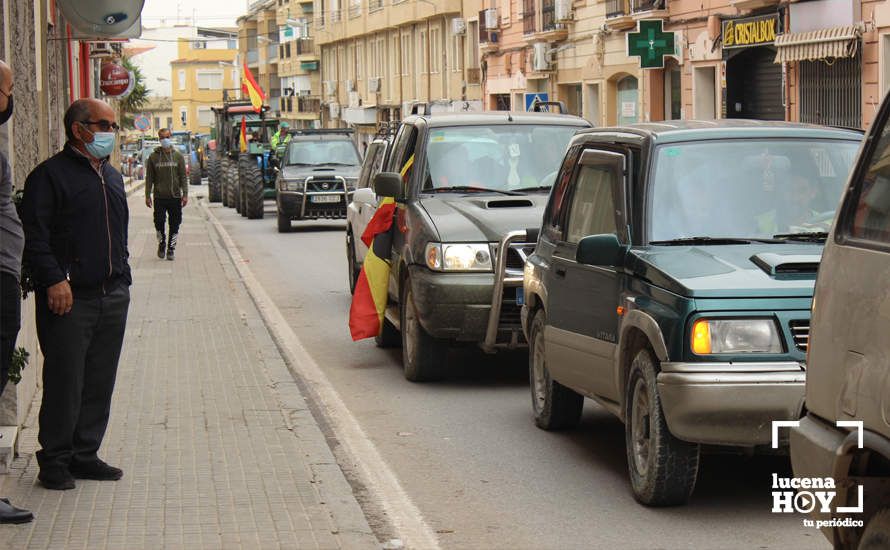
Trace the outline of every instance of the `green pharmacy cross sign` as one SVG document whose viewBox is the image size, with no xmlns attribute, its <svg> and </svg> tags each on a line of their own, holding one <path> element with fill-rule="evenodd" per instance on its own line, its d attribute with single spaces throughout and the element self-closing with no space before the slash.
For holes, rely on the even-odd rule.
<svg viewBox="0 0 890 550">
<path fill-rule="evenodd" d="M 663 21 L 658 19 L 639 20 L 638 30 L 627 34 L 627 56 L 638 56 L 640 60 L 640 66 L 645 69 L 664 68 L 664 56 L 675 54 L 675 36 L 673 32 L 663 32 Z"/>
</svg>

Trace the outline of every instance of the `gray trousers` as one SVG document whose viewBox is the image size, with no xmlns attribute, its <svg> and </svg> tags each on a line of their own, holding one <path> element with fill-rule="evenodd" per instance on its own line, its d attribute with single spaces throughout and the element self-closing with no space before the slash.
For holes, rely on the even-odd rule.
<svg viewBox="0 0 890 550">
<path fill-rule="evenodd" d="M 37 291 L 36 314 L 38 339 L 44 356 L 43 377 L 43 396 L 39 416 L 39 431 L 38 438 L 41 448 L 36 454 L 40 468 L 68 467 L 72 463 L 86 463 L 96 460 L 108 423 L 111 401 L 124 335 L 129 303 L 129 286 L 121 284 L 106 294 L 98 293 L 78 296 L 76 289 L 72 311 L 60 317 L 49 310 L 45 291 Z"/>
</svg>

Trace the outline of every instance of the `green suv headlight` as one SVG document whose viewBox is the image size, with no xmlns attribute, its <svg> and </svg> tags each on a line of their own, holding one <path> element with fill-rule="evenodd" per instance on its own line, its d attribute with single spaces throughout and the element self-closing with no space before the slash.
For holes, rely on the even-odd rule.
<svg viewBox="0 0 890 550">
<path fill-rule="evenodd" d="M 767 318 L 759 319 L 697 319 L 693 325 L 691 337 L 691 344 L 693 352 L 700 355 L 741 353 L 783 353 L 783 347 L 776 324 L 773 319 Z"/>
<path fill-rule="evenodd" d="M 437 271 L 469 271 L 492 272 L 492 260 L 489 243 L 429 243 L 426 247 L 425 257 L 427 266 L 431 269 Z"/>
</svg>

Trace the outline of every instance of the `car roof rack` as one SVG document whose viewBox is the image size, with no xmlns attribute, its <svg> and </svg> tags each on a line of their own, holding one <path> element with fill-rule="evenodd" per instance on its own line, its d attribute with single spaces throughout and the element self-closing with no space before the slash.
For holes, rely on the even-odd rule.
<svg viewBox="0 0 890 550">
<path fill-rule="evenodd" d="M 329 134 L 352 134 L 356 131 L 351 128 L 327 128 L 311 129 L 297 128 L 295 129 L 289 129 L 288 132 L 291 135 L 306 135 Z"/>
<path fill-rule="evenodd" d="M 558 107 L 558 114 L 567 114 L 567 109 L 565 103 L 561 101 L 537 101 L 532 104 L 532 112 L 551 112 L 550 109 L 552 107 Z"/>
</svg>

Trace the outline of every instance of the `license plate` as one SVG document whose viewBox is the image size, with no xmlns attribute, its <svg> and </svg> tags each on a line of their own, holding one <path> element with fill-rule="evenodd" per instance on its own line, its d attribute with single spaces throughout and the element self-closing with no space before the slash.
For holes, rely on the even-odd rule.
<svg viewBox="0 0 890 550">
<path fill-rule="evenodd" d="M 517 287 L 516 290 L 516 305 L 520 306 L 524 305 L 524 288 L 522 287 Z"/>
<path fill-rule="evenodd" d="M 340 202 L 341 197 L 338 195 L 319 195 L 315 196 L 310 196 L 310 202 L 315 203 L 336 203 Z"/>
</svg>

